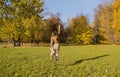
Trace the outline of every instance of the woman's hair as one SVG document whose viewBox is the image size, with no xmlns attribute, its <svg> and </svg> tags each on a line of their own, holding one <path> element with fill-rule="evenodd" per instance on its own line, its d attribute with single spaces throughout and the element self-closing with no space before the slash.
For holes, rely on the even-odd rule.
<svg viewBox="0 0 120 77">
<path fill-rule="evenodd" d="M 57 31 L 53 31 L 52 34 L 52 36 L 54 36 L 58 35 Z"/>
</svg>

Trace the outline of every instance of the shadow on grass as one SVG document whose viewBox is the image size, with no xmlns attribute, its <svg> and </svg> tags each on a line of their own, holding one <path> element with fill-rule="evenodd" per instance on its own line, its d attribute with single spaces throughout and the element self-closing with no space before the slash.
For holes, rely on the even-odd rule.
<svg viewBox="0 0 120 77">
<path fill-rule="evenodd" d="M 91 58 L 83 59 L 75 61 L 73 64 L 70 65 L 74 65 L 79 64 L 85 61 L 93 60 L 98 59 L 104 57 L 109 56 L 109 54 L 104 54 L 106 55 L 103 55 Z"/>
</svg>

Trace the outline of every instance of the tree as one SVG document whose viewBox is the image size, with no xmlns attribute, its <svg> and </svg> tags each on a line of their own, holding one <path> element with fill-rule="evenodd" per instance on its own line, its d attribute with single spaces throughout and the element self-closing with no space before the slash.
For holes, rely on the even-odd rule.
<svg viewBox="0 0 120 77">
<path fill-rule="evenodd" d="M 93 31 L 93 37 L 92 41 L 93 39 L 93 44 L 99 44 L 100 42 L 100 38 L 101 40 L 100 35 L 100 25 L 99 14 L 95 14 L 94 22 Z"/>
<path fill-rule="evenodd" d="M 45 28 L 46 26 L 43 36 L 43 41 L 48 42 L 50 42 L 51 33 L 54 31 L 58 31 L 58 26 L 61 25 L 61 31 L 59 36 L 60 36 L 59 40 L 61 41 L 59 42 L 65 42 L 65 32 L 63 24 L 61 20 L 58 16 L 54 15 L 49 18 L 45 20 L 46 25 Z"/>
<path fill-rule="evenodd" d="M 22 19 L 22 23 L 25 27 L 25 32 L 23 36 L 23 39 L 21 39 L 25 42 L 31 42 L 31 43 L 35 42 L 36 44 L 40 44 L 39 43 L 41 39 L 40 37 L 42 37 L 41 33 L 43 32 L 45 28 L 44 25 L 43 21 L 38 19 L 36 23 L 36 16 L 34 16 L 28 19 Z M 39 23 L 38 24 L 38 22 L 39 22 Z"/>
<path fill-rule="evenodd" d="M 82 44 L 86 44 L 84 38 L 83 40 L 84 36 L 85 35 L 87 35 L 85 33 L 89 32 L 91 28 L 90 28 L 87 17 L 83 15 L 79 15 L 81 16 L 78 16 L 74 18 L 71 19 L 69 25 L 69 32 L 70 30 L 69 34 L 70 34 L 72 38 L 72 42 Z M 91 41 L 90 39 L 89 43 Z M 88 36 L 88 38 L 89 38 L 89 37 Z"/>
<path fill-rule="evenodd" d="M 110 3 L 104 2 L 106 3 L 102 4 L 99 5 L 97 10 L 99 11 L 96 11 L 95 19 L 94 23 L 95 27 L 94 26 L 94 31 L 97 31 L 93 33 L 95 33 L 94 39 L 97 39 L 97 42 L 99 41 L 100 43 L 111 44 L 115 44 L 115 42 L 114 33 L 115 35 L 114 30 L 112 27 L 113 17 L 112 15 L 113 11 L 112 5 Z M 96 37 L 97 35 L 97 38 Z"/>
<path fill-rule="evenodd" d="M 112 26 L 115 32 L 115 34 L 116 42 L 120 44 L 120 0 L 114 0 L 113 5 L 113 26 Z"/>
<path fill-rule="evenodd" d="M 43 2 L 40 0 L 7 0 L 8 1 L 10 2 L 5 2 L 7 1 L 5 0 L 6 1 L 1 2 L 4 6 L 5 6 L 7 7 L 2 7 L 2 14 L 1 14 L 4 20 L 10 23 L 11 24 L 14 24 L 14 27 L 12 27 L 13 31 L 12 37 L 14 42 L 16 42 L 17 40 L 19 47 L 20 45 L 20 43 L 22 39 L 26 33 L 27 32 L 31 32 L 30 35 L 31 36 L 33 37 L 29 38 L 31 39 L 31 38 L 36 36 L 34 35 L 39 32 L 36 32 L 40 30 L 37 30 L 35 33 L 34 28 L 39 29 L 41 27 L 37 28 L 38 24 L 40 27 L 42 24 L 41 25 L 42 21 L 41 23 L 42 19 L 42 15 L 41 17 L 40 14 L 43 10 Z M 5 27 L 4 26 L 6 23 L 7 22 L 4 22 L 3 27 L 5 28 L 10 28 L 11 30 L 11 27 L 9 27 L 9 24 Z M 5 32 L 4 33 L 4 29 L 1 33 L 3 36 Z M 32 21 L 30 22 L 29 23 L 29 24 L 25 21 Z M 30 29 L 26 29 L 29 28 L 26 26 L 29 26 Z M 2 3 L 4 2 L 7 4 Z M 9 36 L 11 34 L 10 32 Z M 32 29 L 33 27 L 33 31 Z M 32 39 L 33 40 L 35 38 Z M 8 4 L 10 5 L 7 5 Z M 10 22 L 9 21 L 10 19 Z M 15 46 L 15 43 L 14 44 Z"/>
</svg>

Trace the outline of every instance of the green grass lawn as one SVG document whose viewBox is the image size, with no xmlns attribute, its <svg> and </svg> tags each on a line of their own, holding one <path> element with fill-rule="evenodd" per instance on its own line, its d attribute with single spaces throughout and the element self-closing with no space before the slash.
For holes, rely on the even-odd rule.
<svg viewBox="0 0 120 77">
<path fill-rule="evenodd" d="M 49 47 L 38 47 L 16 48 L 0 48 L 0 77 L 120 77 L 120 46 L 102 45 L 91 45 L 89 46 L 61 46 L 60 51 L 60 64 L 57 65 L 54 58 L 52 62 L 51 60 L 50 62 L 49 57 L 50 52 Z"/>
</svg>

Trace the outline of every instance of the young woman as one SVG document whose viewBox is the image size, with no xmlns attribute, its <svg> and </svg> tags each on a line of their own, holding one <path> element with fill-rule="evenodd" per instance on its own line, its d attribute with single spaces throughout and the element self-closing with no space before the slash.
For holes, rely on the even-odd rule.
<svg viewBox="0 0 120 77">
<path fill-rule="evenodd" d="M 55 54 L 57 65 L 59 62 L 59 48 L 60 48 L 58 39 L 60 32 L 60 24 L 58 27 L 58 33 L 57 31 L 53 31 L 51 36 L 50 43 L 50 47 L 51 51 L 50 55 L 50 59 L 52 59 Z"/>
</svg>

